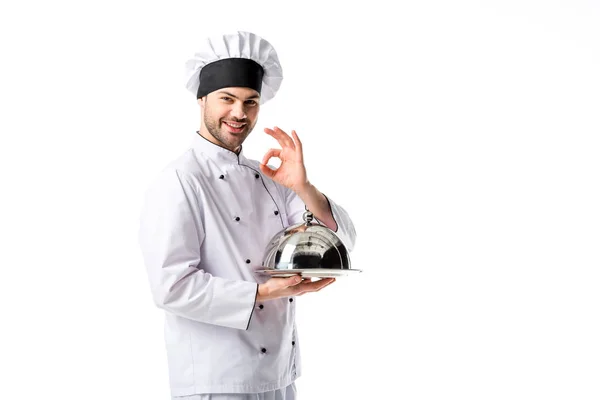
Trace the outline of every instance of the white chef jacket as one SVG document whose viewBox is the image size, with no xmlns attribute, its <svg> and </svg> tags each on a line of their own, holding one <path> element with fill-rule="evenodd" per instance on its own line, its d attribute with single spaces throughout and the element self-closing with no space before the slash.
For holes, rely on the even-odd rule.
<svg viewBox="0 0 600 400">
<path fill-rule="evenodd" d="M 141 214 L 139 236 L 141 250 L 155 304 L 165 311 L 165 336 L 171 393 L 175 396 L 209 393 L 258 393 L 283 388 L 294 382 L 301 372 L 298 337 L 295 322 L 294 297 L 256 302 L 258 286 L 269 278 L 254 272 L 262 267 L 264 252 L 271 238 L 287 226 L 302 222 L 305 205 L 293 191 L 274 182 L 260 171 L 258 162 L 214 144 L 196 133 L 190 149 L 167 166 L 151 184 L 146 193 Z M 352 221 L 344 209 L 328 198 L 333 216 L 338 225 L 337 234 L 350 252 L 353 248 L 356 234 Z"/>
</svg>

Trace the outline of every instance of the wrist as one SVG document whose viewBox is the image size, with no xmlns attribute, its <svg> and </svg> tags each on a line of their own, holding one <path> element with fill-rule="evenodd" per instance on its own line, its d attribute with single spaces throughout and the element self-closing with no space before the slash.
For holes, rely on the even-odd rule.
<svg viewBox="0 0 600 400">
<path fill-rule="evenodd" d="M 296 194 L 303 199 L 307 197 L 310 197 L 312 191 L 314 191 L 314 186 L 308 181 L 306 181 L 306 182 L 295 190 Z"/>
<path fill-rule="evenodd" d="M 257 302 L 263 301 L 267 300 L 268 296 L 268 290 L 265 284 L 258 284 L 257 295 Z"/>
</svg>

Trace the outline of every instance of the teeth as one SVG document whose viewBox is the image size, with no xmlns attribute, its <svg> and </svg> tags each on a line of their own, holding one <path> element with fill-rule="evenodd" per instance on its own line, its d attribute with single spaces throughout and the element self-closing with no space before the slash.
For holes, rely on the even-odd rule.
<svg viewBox="0 0 600 400">
<path fill-rule="evenodd" d="M 234 124 L 226 122 L 226 124 L 232 127 L 236 128 L 240 128 L 245 125 L 243 124 Z"/>
</svg>

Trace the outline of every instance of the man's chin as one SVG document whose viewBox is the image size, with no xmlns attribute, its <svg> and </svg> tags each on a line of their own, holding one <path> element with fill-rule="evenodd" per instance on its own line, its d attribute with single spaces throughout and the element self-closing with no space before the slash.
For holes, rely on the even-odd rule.
<svg viewBox="0 0 600 400">
<path fill-rule="evenodd" d="M 244 139 L 244 137 L 227 133 L 224 137 L 226 139 L 224 143 L 229 149 L 233 149 L 237 148 L 243 143 Z"/>
</svg>

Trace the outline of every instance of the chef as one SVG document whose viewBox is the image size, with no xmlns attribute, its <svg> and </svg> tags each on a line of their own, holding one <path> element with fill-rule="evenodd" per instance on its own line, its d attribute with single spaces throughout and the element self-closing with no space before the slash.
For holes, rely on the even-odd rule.
<svg viewBox="0 0 600 400">
<path fill-rule="evenodd" d="M 334 201 L 320 192 L 308 179 L 304 164 L 302 143 L 294 130 L 289 134 L 276 127 L 264 129 L 265 133 L 276 139 L 282 148 L 268 150 L 261 162 L 244 157 L 242 144 L 256 124 L 260 106 L 275 96 L 282 82 L 282 69 L 276 52 L 270 43 L 253 33 L 237 32 L 205 39 L 186 65 L 186 87 L 196 96 L 200 109 L 201 121 L 199 130 L 192 134 L 190 148 L 163 169 L 151 183 L 145 195 L 140 219 L 139 240 L 154 303 L 165 312 L 165 337 L 172 398 L 181 400 L 222 399 L 296 399 L 295 381 L 301 374 L 299 347 L 300 342 L 295 325 L 295 300 L 298 295 L 318 291 L 335 280 L 331 278 L 312 281 L 298 277 L 270 278 L 258 274 L 265 250 L 271 238 L 286 227 L 303 221 L 302 215 L 308 208 L 318 222 L 334 230 L 350 252 L 355 243 L 355 229 L 346 211 Z M 273 157 L 281 159 L 280 167 L 274 168 L 267 163 Z"/>
</svg>

